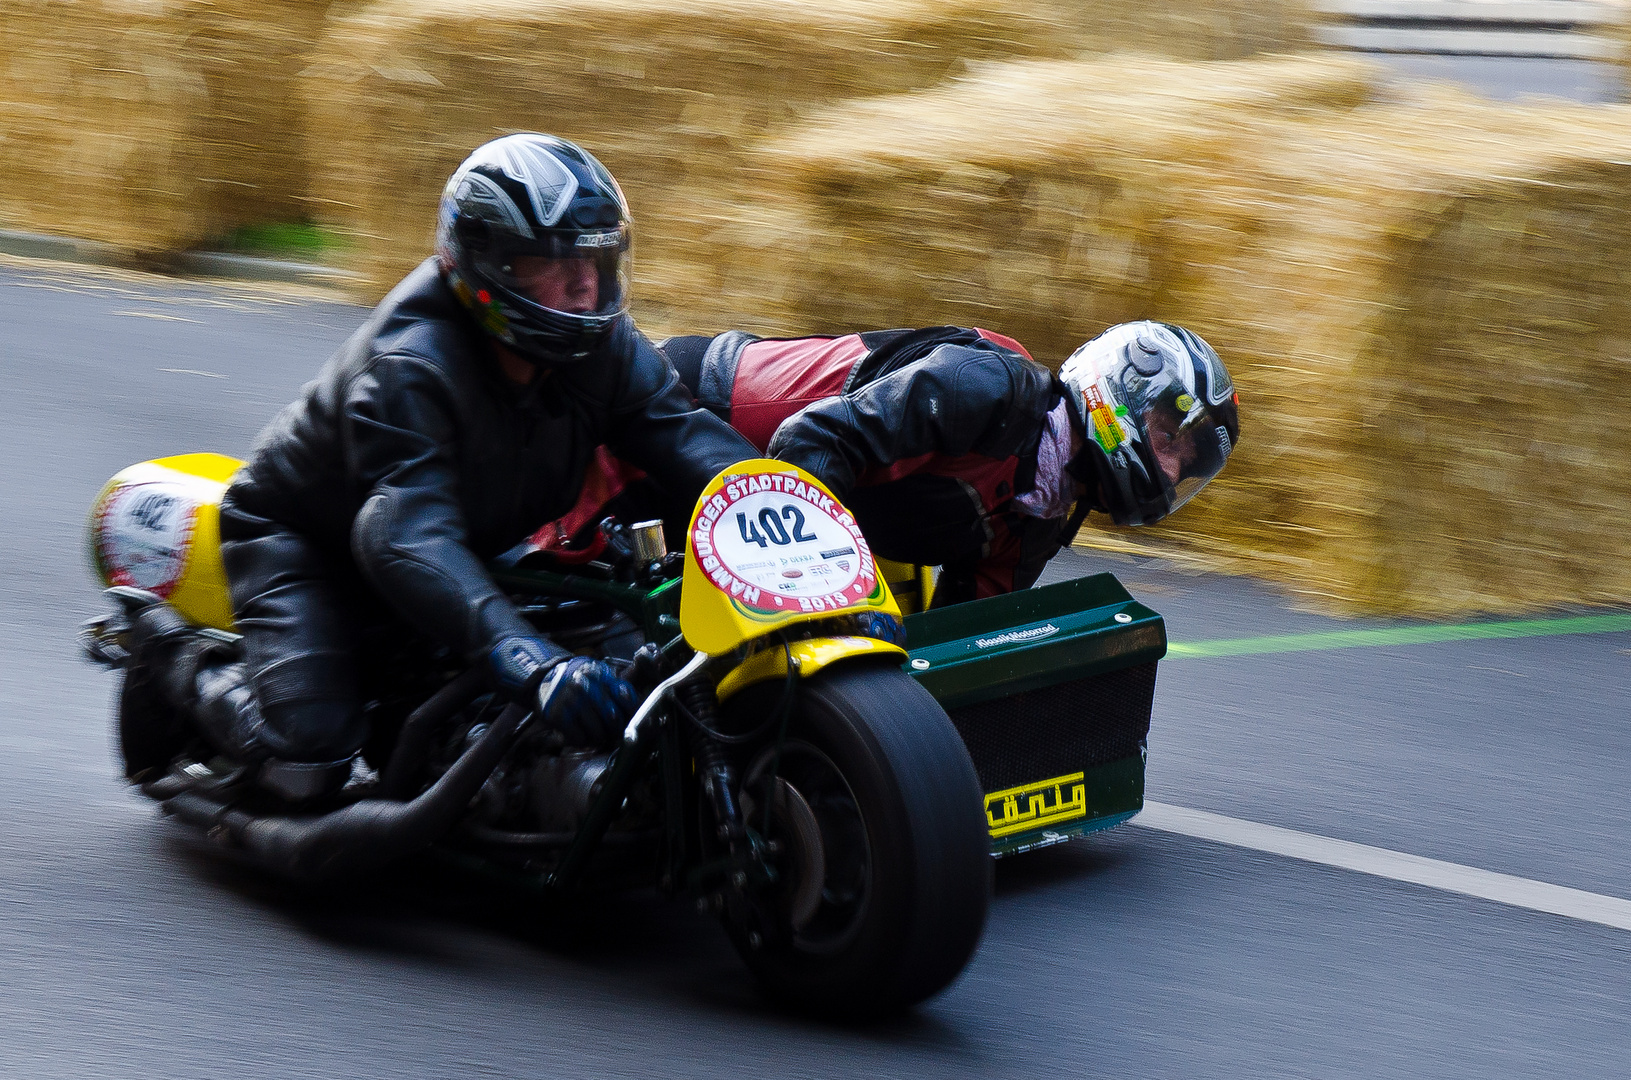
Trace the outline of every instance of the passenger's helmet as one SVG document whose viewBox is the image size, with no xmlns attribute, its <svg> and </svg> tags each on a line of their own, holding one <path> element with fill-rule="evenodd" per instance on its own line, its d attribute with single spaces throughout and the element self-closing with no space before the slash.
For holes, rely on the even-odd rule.
<svg viewBox="0 0 1631 1080">
<path fill-rule="evenodd" d="M 526 359 L 546 363 L 572 362 L 590 353 L 627 308 L 629 285 L 630 217 L 625 198 L 613 177 L 593 156 L 571 142 L 543 134 L 527 133 L 504 136 L 477 148 L 452 175 L 441 196 L 435 252 L 444 278 L 484 330 Z M 529 257 L 552 260 L 576 277 L 580 304 L 558 301 L 559 307 L 539 301 L 536 278 L 522 280 L 515 262 Z M 588 293 L 591 272 L 595 295 Z"/>
<path fill-rule="evenodd" d="M 1196 334 L 1175 325 L 1145 321 L 1117 325 L 1075 350 L 1058 372 L 1083 437 L 1083 449 L 1072 459 L 1068 470 L 1091 490 L 1097 485 L 1107 513 L 1121 526 L 1155 523 L 1181 506 L 1222 469 L 1239 438 L 1238 398 L 1228 373 L 1215 351 Z"/>
</svg>

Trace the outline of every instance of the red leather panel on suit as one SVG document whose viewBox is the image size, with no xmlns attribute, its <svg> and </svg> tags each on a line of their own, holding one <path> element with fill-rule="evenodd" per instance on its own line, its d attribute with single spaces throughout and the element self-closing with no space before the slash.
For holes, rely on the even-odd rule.
<svg viewBox="0 0 1631 1080">
<path fill-rule="evenodd" d="M 1034 360 L 1030 353 L 1015 339 L 981 328 L 974 328 L 976 333 L 983 339 L 1010 350 L 1028 359 Z"/>
<path fill-rule="evenodd" d="M 542 549 L 556 551 L 565 549 L 569 540 L 587 524 L 600 520 L 603 507 L 629 484 L 645 477 L 645 472 L 616 458 L 604 444 L 597 448 L 593 460 L 584 477 L 584 485 L 577 501 L 567 515 L 540 528 L 531 538 L 533 544 Z"/>
<path fill-rule="evenodd" d="M 763 452 L 782 421 L 810 403 L 841 393 L 852 366 L 869 351 L 858 334 L 832 338 L 821 337 L 753 342 L 744 348 L 738 361 L 732 392 L 730 420 L 731 426 Z"/>
</svg>

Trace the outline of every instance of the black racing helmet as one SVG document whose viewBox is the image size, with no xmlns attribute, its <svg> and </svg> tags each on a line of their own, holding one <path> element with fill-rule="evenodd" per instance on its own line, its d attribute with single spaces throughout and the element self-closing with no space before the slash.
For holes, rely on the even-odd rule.
<svg viewBox="0 0 1631 1080">
<path fill-rule="evenodd" d="M 1221 470 L 1239 439 L 1238 395 L 1218 354 L 1196 334 L 1175 325 L 1144 321 L 1117 325 L 1075 350 L 1060 370 L 1074 420 L 1083 436 L 1083 447 L 1069 465 L 1069 471 L 1091 489 L 1097 486 L 1110 516 L 1119 525 L 1154 524 L 1184 504 Z"/>
<path fill-rule="evenodd" d="M 624 196 L 614 178 L 591 154 L 571 142 L 544 134 L 523 133 L 502 137 L 478 147 L 450 177 L 440 200 L 435 252 L 444 278 L 484 330 L 528 360 L 552 364 L 574 362 L 591 352 L 628 308 L 631 219 Z M 556 288 L 541 295 L 536 262 L 519 262 L 528 258 L 552 261 L 545 269 L 572 278 L 571 294 Z"/>
</svg>

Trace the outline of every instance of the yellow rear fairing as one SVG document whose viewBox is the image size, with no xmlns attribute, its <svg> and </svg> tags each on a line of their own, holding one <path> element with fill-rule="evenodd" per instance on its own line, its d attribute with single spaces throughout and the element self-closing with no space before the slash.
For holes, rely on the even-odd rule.
<svg viewBox="0 0 1631 1080">
<path fill-rule="evenodd" d="M 220 552 L 219 505 L 230 479 L 243 462 L 223 455 L 199 453 L 157 459 L 130 466 L 114 476 L 95 500 L 89 517 L 90 552 L 98 574 L 105 586 L 124 585 L 145 589 L 167 599 L 185 618 L 199 625 L 230 631 L 233 627 L 231 600 Z"/>
</svg>

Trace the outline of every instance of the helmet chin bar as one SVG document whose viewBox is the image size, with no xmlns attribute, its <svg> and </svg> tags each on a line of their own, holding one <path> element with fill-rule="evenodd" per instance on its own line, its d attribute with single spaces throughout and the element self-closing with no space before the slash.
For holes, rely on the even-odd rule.
<svg viewBox="0 0 1631 1080">
<path fill-rule="evenodd" d="M 1109 455 L 1093 440 L 1087 439 L 1081 451 L 1066 466 L 1067 471 L 1098 494 L 1094 508 L 1106 512 L 1118 526 L 1134 526 L 1154 524 L 1173 510 L 1171 490 L 1158 470 L 1153 472 L 1139 454 L 1126 445 Z"/>
</svg>

